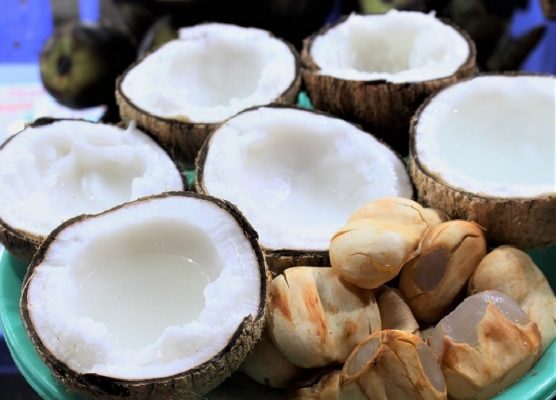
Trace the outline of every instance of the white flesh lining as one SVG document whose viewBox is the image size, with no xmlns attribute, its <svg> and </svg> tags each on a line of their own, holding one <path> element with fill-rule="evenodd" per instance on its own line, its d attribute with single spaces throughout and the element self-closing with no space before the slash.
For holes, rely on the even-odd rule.
<svg viewBox="0 0 556 400">
<path fill-rule="evenodd" d="M 260 278 L 256 256 L 237 222 L 217 206 L 199 199 L 165 198 L 127 207 L 74 225 L 61 232 L 34 273 L 29 287 L 28 298 L 30 316 L 41 340 L 54 356 L 79 373 L 94 373 L 124 379 L 144 379 L 175 375 L 207 361 L 224 348 L 242 320 L 249 315 L 257 315 L 260 303 Z M 166 275 L 176 271 L 176 265 L 159 264 L 169 257 L 189 259 L 194 262 L 180 262 L 181 269 L 196 266 L 204 269 L 204 307 L 189 307 L 186 303 L 200 294 L 198 288 L 191 294 L 191 282 L 178 278 L 191 278 L 191 271 L 171 276 Z M 128 276 L 121 271 L 108 269 L 126 266 L 120 261 L 127 255 L 136 254 L 124 246 L 138 247 L 160 265 L 150 265 L 157 273 L 148 273 L 149 266 L 142 263 L 136 267 L 138 276 Z M 100 285 L 98 294 L 108 298 L 93 298 L 95 284 Z M 160 303 L 152 304 L 148 300 L 162 295 Z M 171 300 L 178 303 L 168 310 L 168 304 Z M 125 229 L 130 235 L 117 238 Z M 180 307 L 184 307 L 184 315 L 177 313 Z"/>
<path fill-rule="evenodd" d="M 295 77 L 295 59 L 287 45 L 262 30 L 242 28 L 223 24 L 207 24 L 180 30 L 180 39 L 170 42 L 144 60 L 127 74 L 122 84 L 123 93 L 136 105 L 147 112 L 162 117 L 194 122 L 214 123 L 222 121 L 242 110 L 252 106 L 271 103 L 290 87 Z"/>
<path fill-rule="evenodd" d="M 556 79 L 548 77 L 512 77 L 493 76 L 477 78 L 455 85 L 443 91 L 423 110 L 417 126 L 416 147 L 419 159 L 429 172 L 434 173 L 451 186 L 474 193 L 492 196 L 509 197 L 529 197 L 556 193 L 556 116 L 555 111 Z"/>
<path fill-rule="evenodd" d="M 409 12 L 393 10 L 383 15 L 352 15 L 344 22 L 316 38 L 311 48 L 312 58 L 320 68 L 320 74 L 350 80 L 386 80 L 390 82 L 414 82 L 441 78 L 449 76 L 456 72 L 458 68 L 464 64 L 469 55 L 469 46 L 460 34 L 454 29 L 438 20 L 434 16 L 417 12 Z"/>
<path fill-rule="evenodd" d="M 125 131 L 116 127 L 77 121 L 61 121 L 39 127 L 29 128 L 11 140 L 0 152 L 0 217 L 12 227 L 43 236 L 68 218 L 85 213 L 96 213 L 136 198 L 172 190 L 183 190 L 183 183 L 178 170 L 165 152 L 148 136 L 131 126 Z"/>
<path fill-rule="evenodd" d="M 240 115 L 227 122 L 212 137 L 204 166 L 203 181 L 209 194 L 228 200 L 237 205 L 258 232 L 261 245 L 270 249 L 326 250 L 333 233 L 343 225 L 352 211 L 369 201 L 382 196 L 396 196 L 411 197 L 412 192 L 408 177 L 403 165 L 394 153 L 368 134 L 341 120 L 293 109 L 260 108 Z"/>
</svg>

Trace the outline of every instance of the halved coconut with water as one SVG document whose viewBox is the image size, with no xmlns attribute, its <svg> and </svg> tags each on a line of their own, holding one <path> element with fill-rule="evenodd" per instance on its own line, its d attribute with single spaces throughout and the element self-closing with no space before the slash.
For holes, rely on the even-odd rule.
<svg viewBox="0 0 556 400">
<path fill-rule="evenodd" d="M 386 196 L 412 197 L 412 189 L 407 173 L 402 162 L 395 153 L 368 133 L 345 121 L 315 112 L 285 107 L 258 107 L 244 112 L 232 118 L 219 127 L 210 137 L 199 154 L 196 186 L 198 191 L 225 199 L 237 205 L 257 231 L 272 270 L 279 271 L 294 265 L 329 265 L 328 252 L 330 238 L 345 222 L 353 210 L 374 199 Z"/>
<path fill-rule="evenodd" d="M 555 101 L 556 79 L 550 76 L 515 76 L 487 75 L 462 82 L 443 90 L 428 101 L 417 114 L 413 123 L 410 168 L 421 201 L 445 212 L 451 217 L 474 220 L 485 228 L 487 237 L 491 242 L 512 244 L 523 248 L 536 247 L 556 243 L 556 168 Z"/>
<path fill-rule="evenodd" d="M 302 54 L 303 78 L 315 107 L 359 123 L 391 145 L 404 156 L 408 150 L 408 135 L 410 118 L 425 98 L 442 88 L 460 79 L 475 74 L 476 48 L 467 34 L 450 24 L 441 21 L 432 14 L 393 10 L 385 14 L 377 15 L 352 15 L 334 25 L 327 27 L 305 40 Z"/>
<path fill-rule="evenodd" d="M 185 183 L 178 168 L 163 149 L 147 135 L 131 125 L 125 130 L 111 125 L 97 124 L 80 120 L 59 120 L 45 119 L 29 126 L 5 142 L 0 148 L 0 240 L 11 253 L 28 262 L 42 242 L 54 228 L 69 218 L 86 213 L 98 213 L 125 202 L 145 196 L 173 190 L 183 190 Z"/>
<path fill-rule="evenodd" d="M 71 389 L 88 397 L 145 399 L 198 398 L 221 382 L 238 367 L 261 335 L 266 301 L 266 268 L 255 232 L 234 206 L 223 201 L 191 193 L 176 192 L 141 199 L 97 215 L 77 217 L 60 226 L 50 235 L 33 260 L 24 282 L 21 307 L 24 324 L 39 354 L 59 380 Z"/>
<path fill-rule="evenodd" d="M 121 115 L 124 120 L 136 120 L 139 125 L 159 138 L 160 142 L 177 156 L 187 161 L 193 161 L 207 136 L 217 125 L 240 111 L 254 106 L 275 103 L 291 104 L 295 102 L 300 83 L 299 62 L 297 53 L 291 45 L 274 37 L 267 31 L 224 24 L 209 23 L 179 30 L 179 38 L 168 43 L 130 67 L 118 83 L 116 93 Z"/>
</svg>

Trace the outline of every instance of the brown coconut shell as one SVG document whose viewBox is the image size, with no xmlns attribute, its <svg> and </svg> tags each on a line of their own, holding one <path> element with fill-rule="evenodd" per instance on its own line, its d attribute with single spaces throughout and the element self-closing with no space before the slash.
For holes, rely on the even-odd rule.
<svg viewBox="0 0 556 400">
<path fill-rule="evenodd" d="M 469 56 L 456 72 L 448 77 L 416 82 L 393 83 L 383 80 L 365 81 L 347 80 L 320 74 L 320 68 L 313 59 L 311 53 L 311 47 L 316 37 L 324 34 L 329 30 L 344 22 L 348 17 L 344 17 L 336 23 L 323 28 L 305 40 L 301 55 L 303 81 L 309 93 L 312 102 L 316 109 L 322 110 L 360 124 L 374 135 L 382 139 L 403 156 L 408 155 L 409 131 L 411 118 L 423 101 L 432 94 L 447 86 L 464 78 L 474 76 L 476 72 L 476 48 L 474 43 L 467 33 L 451 23 L 446 21 L 442 21 L 453 28 L 462 36 L 469 46 Z"/>
<path fill-rule="evenodd" d="M 162 194 L 146 197 L 118 206 L 96 215 L 82 215 L 68 220 L 55 229 L 42 244 L 32 261 L 24 278 L 20 308 L 23 324 L 30 339 L 42 360 L 46 363 L 55 378 L 69 389 L 88 398 L 109 399 L 115 400 L 123 398 L 142 399 L 198 399 L 221 383 L 237 369 L 262 335 L 267 299 L 268 273 L 262 252 L 259 247 L 257 234 L 235 206 L 219 199 L 190 192 L 170 192 Z M 94 374 L 81 374 L 73 370 L 53 355 L 40 340 L 28 310 L 28 289 L 35 270 L 42 262 L 51 245 L 63 230 L 88 218 L 96 218 L 125 207 L 129 207 L 139 203 L 174 196 L 193 197 L 213 203 L 233 216 L 242 229 L 253 249 L 256 256 L 260 277 L 260 302 L 257 315 L 250 315 L 243 320 L 228 341 L 227 346 L 209 360 L 189 370 L 168 377 L 134 380 L 127 380 Z"/>
<path fill-rule="evenodd" d="M 46 238 L 46 236 L 39 235 L 10 225 L 3 221 L 0 215 L 0 241 L 9 252 L 21 260 L 25 263 L 29 264 L 40 245 Z M 56 118 L 44 117 L 38 119 L 31 123 L 27 124 L 25 128 L 8 139 L 0 145 L 0 151 L 15 137 L 24 133 L 27 128 L 48 125 L 60 121 L 74 121 L 85 122 L 93 124 L 96 123 L 82 119 Z M 188 189 L 188 185 L 186 177 L 182 174 L 177 165 L 176 168 L 179 171 L 182 178 L 184 191 Z M 122 125 L 121 129 L 126 129 Z"/>
<path fill-rule="evenodd" d="M 116 85 L 116 100 L 122 120 L 127 121 L 135 121 L 139 127 L 157 138 L 160 144 L 176 159 L 187 164 L 193 164 L 201 147 L 211 132 L 215 130 L 223 121 L 216 123 L 210 123 L 192 122 L 185 118 L 181 119 L 165 118 L 154 115 L 136 105 L 122 90 L 122 83 L 128 73 L 151 53 L 147 53 L 127 69 L 118 79 Z M 301 86 L 300 57 L 296 49 L 289 43 L 272 35 L 272 37 L 285 43 L 293 55 L 295 62 L 295 76 L 289 87 L 279 96 L 268 104 L 295 104 Z"/>
<path fill-rule="evenodd" d="M 431 172 L 421 161 L 416 151 L 415 135 L 420 116 L 424 109 L 435 97 L 431 96 L 420 107 L 411 121 L 410 136 L 410 153 L 408 161 L 408 165 L 411 178 L 416 188 L 418 201 L 440 210 L 447 214 L 451 219 L 462 219 L 474 221 L 483 227 L 486 231 L 487 240 L 494 245 L 508 244 L 523 249 L 535 248 L 556 244 L 556 193 L 531 198 L 489 196 L 469 192 L 463 189 L 452 186 L 436 174 Z M 519 73 L 505 73 L 504 75 L 510 76 L 529 75 Z"/>
</svg>

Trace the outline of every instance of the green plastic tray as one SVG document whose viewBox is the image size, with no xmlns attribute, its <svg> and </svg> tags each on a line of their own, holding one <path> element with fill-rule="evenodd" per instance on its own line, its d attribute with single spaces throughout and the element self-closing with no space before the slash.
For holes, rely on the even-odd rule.
<svg viewBox="0 0 556 400">
<path fill-rule="evenodd" d="M 80 399 L 76 395 L 69 392 L 53 378 L 49 370 L 39 357 L 25 332 L 19 312 L 19 304 L 22 282 L 26 269 L 26 265 L 5 251 L 0 261 L 0 321 L 8 347 L 17 366 L 31 387 L 43 398 L 49 400 L 69 400 Z M 535 366 L 518 382 L 494 398 L 498 400 L 548 400 L 556 397 L 556 341 L 549 348 Z M 547 276 L 553 288 L 556 288 L 556 246 L 546 251 L 531 254 L 537 263 L 543 270 Z M 248 397 L 240 395 L 243 389 L 238 387 L 230 387 L 231 391 L 235 391 L 237 395 L 229 396 L 209 396 L 213 398 L 263 398 L 268 399 L 277 395 L 260 391 L 257 396 L 247 384 L 244 394 Z M 244 385 L 238 381 L 239 386 Z"/>
</svg>

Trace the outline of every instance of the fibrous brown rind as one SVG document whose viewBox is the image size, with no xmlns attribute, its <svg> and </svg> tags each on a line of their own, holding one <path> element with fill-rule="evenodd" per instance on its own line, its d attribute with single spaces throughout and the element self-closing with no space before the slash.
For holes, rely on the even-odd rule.
<svg viewBox="0 0 556 400">
<path fill-rule="evenodd" d="M 185 119 L 162 118 L 148 112 L 135 105 L 133 101 L 122 91 L 122 83 L 127 73 L 141 62 L 148 54 L 147 54 L 129 67 L 118 79 L 116 86 L 116 100 L 122 120 L 127 121 L 135 121 L 139 127 L 154 136 L 159 142 L 174 158 L 190 165 L 194 163 L 198 153 L 207 138 L 223 121 L 216 123 L 191 122 Z M 269 104 L 295 104 L 301 85 L 300 58 L 297 51 L 291 44 L 284 42 L 289 48 L 295 59 L 295 75 L 289 87 L 279 96 Z"/>
<path fill-rule="evenodd" d="M 300 266 L 305 266 L 326 267 L 330 266 L 330 259 L 327 251 L 311 251 L 289 250 L 268 250 L 263 247 L 263 251 L 269 269 L 273 275 L 277 275 L 289 268 Z"/>
<path fill-rule="evenodd" d="M 301 56 L 303 80 L 315 108 L 361 124 L 365 129 L 383 140 L 402 155 L 408 155 L 410 119 L 424 100 L 441 89 L 464 78 L 476 75 L 476 49 L 474 43 L 466 33 L 455 26 L 450 24 L 464 39 L 469 47 L 469 56 L 456 72 L 448 77 L 418 82 L 391 83 L 383 80 L 371 81 L 363 81 L 347 80 L 320 74 L 320 68 L 313 59 L 311 53 L 312 44 L 317 36 L 325 34 L 328 30 L 345 20 L 340 20 L 337 24 L 325 27 L 305 40 Z"/>
<path fill-rule="evenodd" d="M 163 194 L 146 197 L 118 206 L 99 214 L 78 216 L 63 223 L 52 232 L 40 246 L 31 263 L 24 278 L 20 308 L 23 324 L 38 354 L 50 369 L 54 377 L 71 390 L 89 398 L 113 400 L 124 398 L 143 399 L 161 398 L 168 399 L 197 399 L 220 384 L 237 369 L 262 335 L 267 299 L 268 274 L 264 258 L 257 241 L 257 234 L 238 210 L 230 203 L 214 198 L 189 192 L 169 192 Z M 94 374 L 79 374 L 52 355 L 40 339 L 31 319 L 28 307 L 28 288 L 36 267 L 41 263 L 52 244 L 63 230 L 88 218 L 95 218 L 117 210 L 123 207 L 130 207 L 142 202 L 164 198 L 170 196 L 194 197 L 211 202 L 231 214 L 242 229 L 255 254 L 260 275 L 260 302 L 257 314 L 245 317 L 229 340 L 227 346 L 209 360 L 194 368 L 172 376 L 159 378 L 135 380 L 125 380 Z"/>
</svg>

